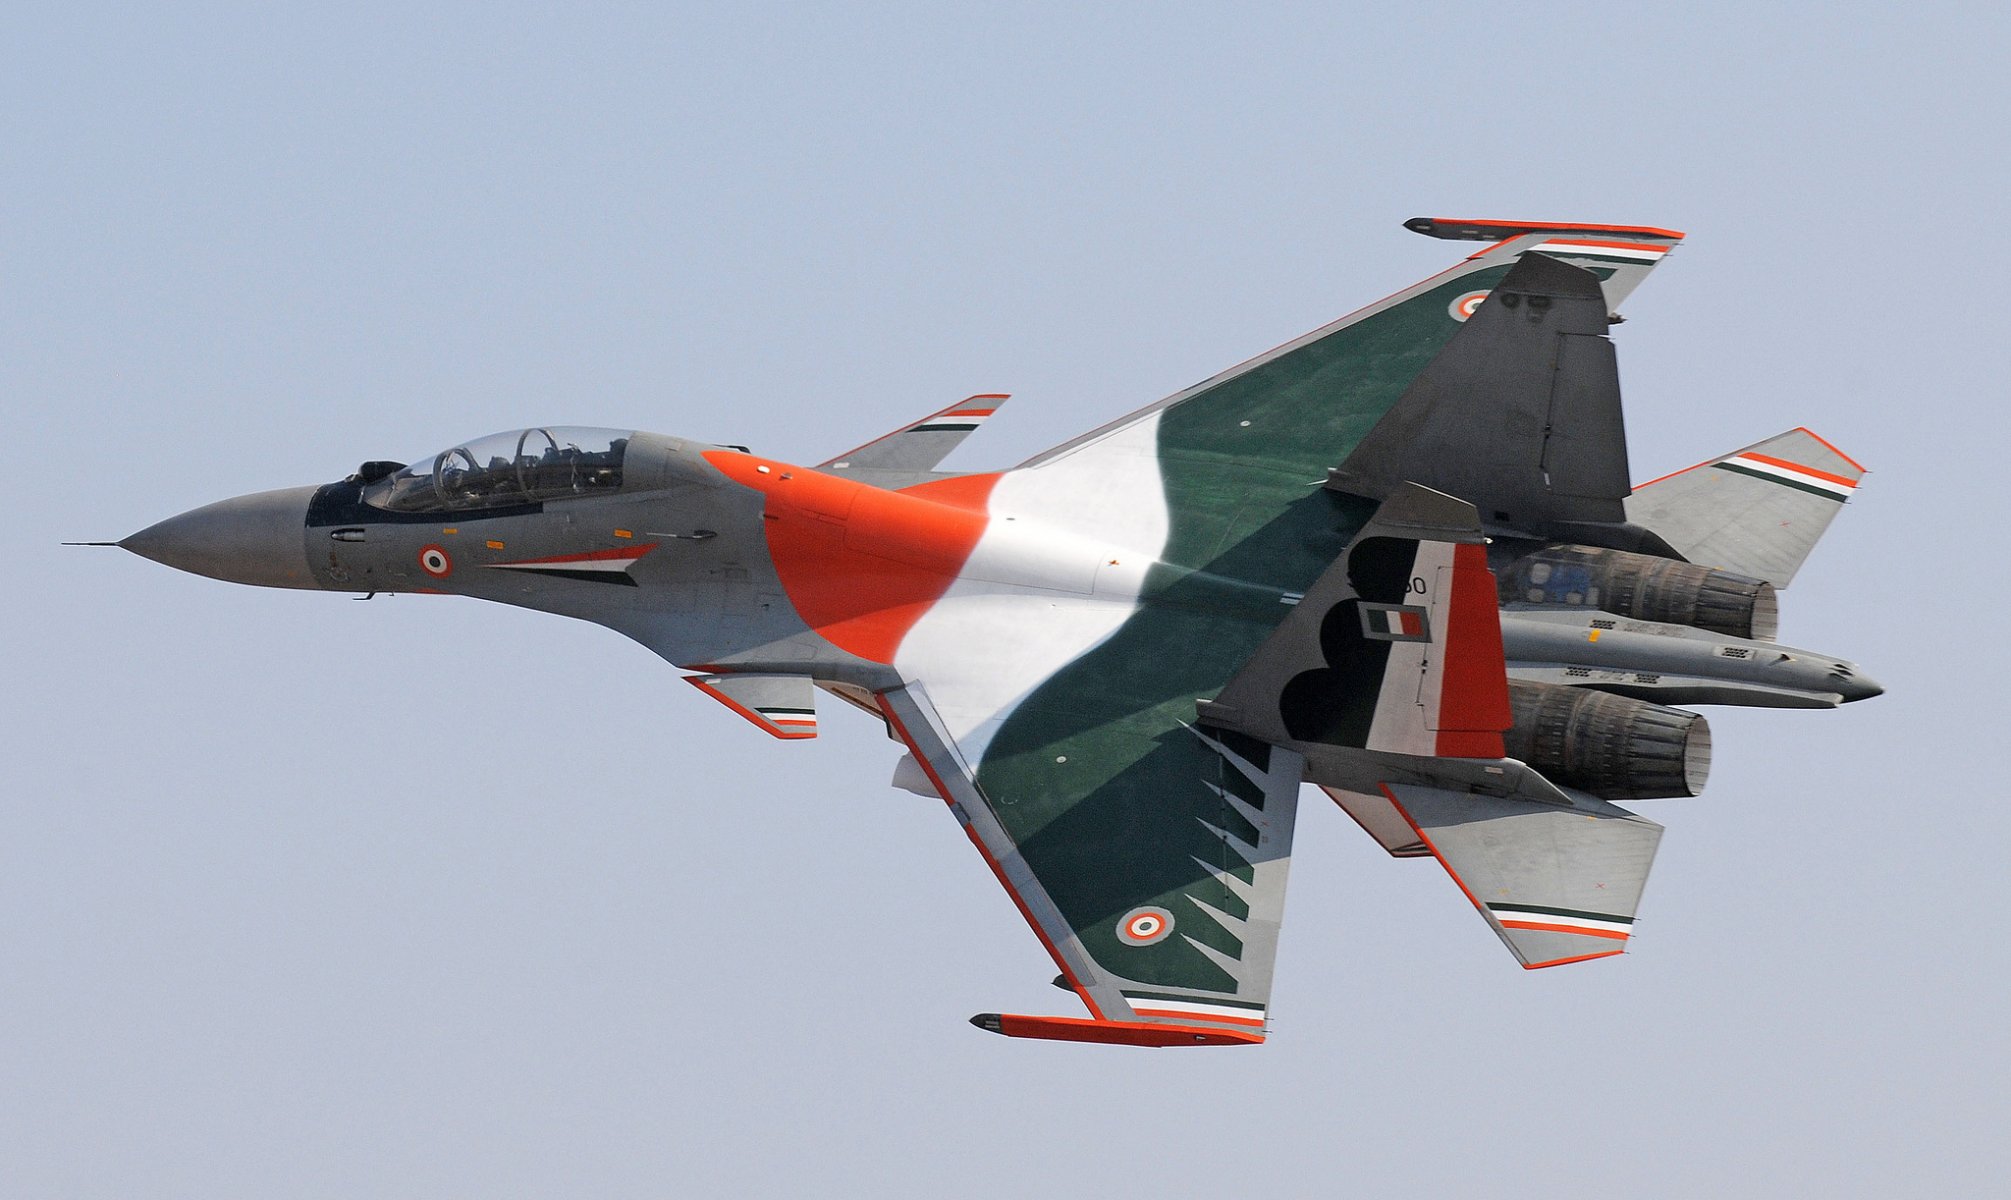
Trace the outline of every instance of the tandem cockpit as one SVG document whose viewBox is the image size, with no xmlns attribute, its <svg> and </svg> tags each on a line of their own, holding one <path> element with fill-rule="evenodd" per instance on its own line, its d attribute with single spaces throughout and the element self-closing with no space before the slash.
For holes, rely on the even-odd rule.
<svg viewBox="0 0 2011 1200">
<path fill-rule="evenodd" d="M 622 488 L 624 459 L 633 433 L 619 430 L 557 426 L 533 428 L 489 435 L 384 474 L 364 487 L 361 498 L 372 506 L 396 512 L 451 512 L 510 507 L 571 498 L 610 495 Z"/>
</svg>

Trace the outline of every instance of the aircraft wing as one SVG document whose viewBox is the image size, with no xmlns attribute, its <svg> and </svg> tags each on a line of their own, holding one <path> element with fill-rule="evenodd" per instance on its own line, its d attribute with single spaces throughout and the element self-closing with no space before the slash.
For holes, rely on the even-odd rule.
<svg viewBox="0 0 2011 1200">
<path fill-rule="evenodd" d="M 981 1028 L 1012 1036 L 1159 1046 L 1262 1042 L 1302 771 L 1300 756 L 1227 733 L 1209 732 L 1150 711 L 1092 731 L 1096 756 L 1019 755 L 996 770 L 976 771 L 920 682 L 879 694 L 885 717 L 1062 970 L 1058 982 L 1079 994 L 1090 1018 L 985 1014 L 972 1019 Z"/>
<path fill-rule="evenodd" d="M 1660 825 L 1584 793 L 1570 792 L 1570 807 L 1547 806 L 1423 785 L 1393 784 L 1381 789 L 1396 812 L 1407 822 L 1520 963 L 1532 969 L 1622 954 L 1663 829 Z"/>
</svg>

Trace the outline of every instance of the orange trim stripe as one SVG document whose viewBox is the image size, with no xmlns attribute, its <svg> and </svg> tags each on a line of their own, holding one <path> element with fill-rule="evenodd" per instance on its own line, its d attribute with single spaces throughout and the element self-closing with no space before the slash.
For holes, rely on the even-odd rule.
<svg viewBox="0 0 2011 1200">
<path fill-rule="evenodd" d="M 638 559 L 656 548 L 658 543 L 652 542 L 640 546 L 611 548 L 596 551 L 513 561 L 494 565 L 508 566 L 531 565 L 558 565 L 588 562 L 609 562 Z M 501 548 L 503 543 L 492 541 L 487 544 L 493 548 Z"/>
<path fill-rule="evenodd" d="M 1735 456 L 1731 461 L 1747 459 L 1768 464 L 1836 483 L 1854 489 L 1858 482 L 1850 478 L 1782 459 L 1762 454 L 1748 452 Z"/>
<path fill-rule="evenodd" d="M 1151 1008 L 1133 1004 L 1133 1011 L 1139 1014 L 1188 1020 L 1218 1022 L 1228 1024 L 1261 1028 L 1265 1024 L 1264 1020 L 1193 1012 L 1185 1010 L 1170 1010 Z"/>
<path fill-rule="evenodd" d="M 1106 1021 L 1104 1014 L 1039 924 L 1018 892 L 1007 879 L 1000 865 L 985 846 L 973 827 L 964 824 L 966 834 L 1050 956 L 1061 973 L 1098 1022 Z M 874 696 L 889 725 L 908 749 L 947 805 L 953 804 L 950 792 L 899 716 L 881 694 Z"/>
<path fill-rule="evenodd" d="M 1599 930 L 1576 926 L 1523 920 L 1500 920 L 1499 923 L 1505 928 L 1547 931 L 1625 941 L 1630 935 L 1626 932 Z"/>
<path fill-rule="evenodd" d="M 1805 434 L 1814 439 L 1846 461 L 1854 468 L 1862 472 L 1866 470 L 1864 466 L 1823 437 L 1807 427 L 1797 427 L 1797 431 Z"/>
<path fill-rule="evenodd" d="M 1437 850 L 1434 843 L 1396 797 L 1387 783 L 1378 785 L 1395 808 L 1456 884 L 1461 892 L 1475 908 L 1485 914 L 1489 911 L 1477 899 L 1464 882 Z"/>
<path fill-rule="evenodd" d="M 1723 461 L 1733 461 L 1738 455 L 1709 459 L 1632 486 L 1637 491 L 1678 475 Z M 1865 472 L 1867 468 L 1823 437 L 1806 427 L 1797 427 L 1793 432 L 1800 432 L 1814 439 L 1860 472 Z M 1855 488 L 1856 483 L 1847 479 L 1839 481 L 1850 483 Z M 1809 468 L 1796 467 L 1802 470 L 1813 470 Z"/>
<path fill-rule="evenodd" d="M 1526 970 L 1533 970 L 1615 956 L 1622 954 L 1622 950 L 1616 949 L 1534 963 L 1528 963 L 1522 964 Z"/>
</svg>

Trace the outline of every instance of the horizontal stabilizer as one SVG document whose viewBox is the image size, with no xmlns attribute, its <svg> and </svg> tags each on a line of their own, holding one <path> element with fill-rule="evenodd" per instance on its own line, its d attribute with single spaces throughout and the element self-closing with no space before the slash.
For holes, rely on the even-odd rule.
<svg viewBox="0 0 2011 1200">
<path fill-rule="evenodd" d="M 772 736 L 786 740 L 798 740 L 816 737 L 815 687 L 807 677 L 790 675 L 731 674 L 686 676 L 688 682 Z"/>
<path fill-rule="evenodd" d="M 820 465 L 821 469 L 873 471 L 930 472 L 1009 398 L 1002 394 L 979 394 L 968 398 Z"/>
<path fill-rule="evenodd" d="M 1643 485 L 1625 502 L 1627 519 L 1653 531 L 1692 562 L 1748 576 L 1785 588 L 1866 472 L 1861 465 L 1806 428 L 1799 428 Z"/>
<path fill-rule="evenodd" d="M 1660 825 L 1581 792 L 1570 792 L 1571 808 L 1538 805 L 1424 786 L 1393 784 L 1382 790 L 1523 966 L 1532 969 L 1618 954 L 1623 952 L 1662 832 Z"/>
<path fill-rule="evenodd" d="M 1422 858 L 1431 856 L 1430 850 L 1405 819 L 1400 811 L 1380 789 L 1372 793 L 1330 786 L 1324 786 L 1323 790 L 1366 832 L 1394 858 Z"/>
<path fill-rule="evenodd" d="M 1493 290 L 1475 304 L 1463 326 L 1332 475 L 1329 487 L 1379 500 L 1405 481 L 1485 502 L 1480 516 L 1492 523 L 1539 533 L 1553 523 L 1622 521 L 1630 483 L 1616 357 L 1607 336 L 1608 302 L 1596 272 L 1541 254 L 1525 254 Z"/>
</svg>

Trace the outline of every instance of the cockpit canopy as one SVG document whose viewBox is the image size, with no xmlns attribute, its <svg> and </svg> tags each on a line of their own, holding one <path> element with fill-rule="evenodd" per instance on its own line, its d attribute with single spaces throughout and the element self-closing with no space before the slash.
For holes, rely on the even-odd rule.
<svg viewBox="0 0 2011 1200">
<path fill-rule="evenodd" d="M 630 432 L 582 427 L 541 427 L 490 435 L 420 461 L 365 487 L 362 499 L 376 507 L 403 512 L 460 511 L 514 506 L 556 499 L 611 494 L 619 489 Z"/>
</svg>

